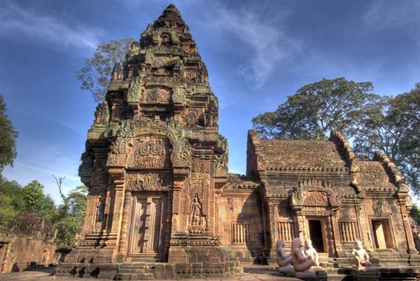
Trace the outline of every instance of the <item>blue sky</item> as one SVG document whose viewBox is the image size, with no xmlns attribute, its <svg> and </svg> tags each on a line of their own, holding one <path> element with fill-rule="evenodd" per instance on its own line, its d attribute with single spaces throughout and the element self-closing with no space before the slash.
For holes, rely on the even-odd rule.
<svg viewBox="0 0 420 281">
<path fill-rule="evenodd" d="M 394 95 L 408 91 L 420 80 L 420 0 L 395 1 L 321 1 L 305 0 L 299 1 L 209 0 L 197 1 L 131 0 L 111 1 L 1 0 L 0 5 L 0 91 L 7 104 L 9 116 L 19 134 L 17 141 L 18 154 L 13 167 L 6 167 L 2 175 L 23 185 L 35 179 L 45 185 L 45 190 L 59 203 L 60 199 L 53 175 L 66 178 L 63 185 L 65 192 L 81 184 L 77 173 L 88 130 L 92 123 L 96 106 L 89 92 L 81 90 L 75 73 L 93 53 L 100 42 L 129 37 L 138 39 L 149 23 L 154 21 L 170 3 L 174 3 L 190 28 L 193 38 L 197 42 L 201 56 L 208 68 L 211 88 L 219 99 L 220 111 L 219 123 L 220 133 L 229 140 L 229 172 L 245 174 L 247 130 L 252 128 L 251 118 L 267 111 L 273 111 L 300 87 L 326 78 L 331 79 L 342 77 L 359 82 L 372 81 L 377 94 Z"/>
</svg>

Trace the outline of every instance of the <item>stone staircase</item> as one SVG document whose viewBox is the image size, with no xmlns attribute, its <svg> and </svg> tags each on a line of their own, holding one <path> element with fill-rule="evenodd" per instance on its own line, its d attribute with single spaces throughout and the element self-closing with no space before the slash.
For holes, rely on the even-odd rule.
<svg viewBox="0 0 420 281">
<path fill-rule="evenodd" d="M 327 253 L 319 253 L 319 259 L 320 265 L 325 273 L 319 276 L 321 280 L 336 281 L 350 281 L 354 279 L 351 272 L 351 268 L 353 260 L 348 258 L 343 258 L 339 259 L 335 258 L 330 258 Z M 323 276 L 326 272 L 326 277 L 323 278 Z"/>
<path fill-rule="evenodd" d="M 153 265 L 150 269 L 151 266 L 145 263 L 139 262 L 132 262 L 128 263 L 124 263 L 119 266 L 118 273 L 116 277 L 116 280 L 149 280 L 154 279 L 153 269 Z"/>
</svg>

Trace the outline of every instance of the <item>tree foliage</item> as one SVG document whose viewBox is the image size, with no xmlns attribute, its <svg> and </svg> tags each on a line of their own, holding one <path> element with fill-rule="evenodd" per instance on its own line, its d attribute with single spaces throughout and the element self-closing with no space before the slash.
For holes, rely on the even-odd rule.
<svg viewBox="0 0 420 281">
<path fill-rule="evenodd" d="M 286 102 L 279 105 L 276 111 L 261 114 L 252 119 L 255 131 L 263 138 L 272 139 L 315 139 L 320 140 L 325 139 L 328 132 L 333 129 L 339 131 L 349 138 L 355 134 L 355 125 L 353 121 L 356 115 L 363 110 L 366 105 L 380 97 L 369 92 L 374 89 L 370 82 L 365 82 L 357 83 L 353 81 L 348 81 L 344 78 L 338 78 L 333 80 L 323 79 L 322 81 L 306 85 L 298 90 L 295 95 L 289 96 Z"/>
<path fill-rule="evenodd" d="M 99 44 L 92 58 L 86 59 L 85 66 L 76 72 L 76 76 L 79 81 L 81 81 L 81 89 L 90 91 L 96 103 L 104 100 L 110 80 L 113 68 L 117 64 L 122 64 L 126 54 L 130 48 L 131 44 L 135 40 L 131 38 L 124 38 L 119 40 L 111 40 L 108 42 L 103 42 Z"/>
<path fill-rule="evenodd" d="M 23 187 L 15 181 L 9 181 L 1 177 L 0 184 L 0 224 L 4 227 L 8 226 L 9 221 L 13 220 L 18 214 L 22 210 L 26 208 L 31 208 L 35 210 L 41 218 L 48 218 L 52 223 L 58 214 L 56 207 L 52 198 L 49 194 L 45 195 L 43 190 L 44 186 L 35 180 Z"/>
<path fill-rule="evenodd" d="M 373 89 L 372 83 L 368 82 L 358 83 L 340 78 L 332 80 L 323 79 L 322 81 L 307 85 L 299 89 L 295 95 L 289 96 L 287 101 L 279 106 L 277 110 L 259 115 L 252 120 L 254 128 L 261 138 L 274 139 L 325 139 L 327 132 L 333 129 L 339 131 L 352 141 L 354 150 L 358 156 L 371 158 L 374 152 L 379 151 L 383 152 L 389 156 L 409 182 L 411 188 L 415 195 L 420 195 L 420 83 L 416 84 L 415 88 L 408 92 L 400 94 L 394 97 L 386 96 L 380 96 L 370 93 Z"/>
<path fill-rule="evenodd" d="M 9 181 L 4 178 L 0 176 L 0 227 L 6 227 L 11 220 L 15 218 L 20 210 L 23 209 L 25 204 L 22 193 L 22 187 L 15 181 Z"/>
<path fill-rule="evenodd" d="M 359 124 L 359 132 L 353 142 L 355 152 L 360 156 L 371 157 L 375 151 L 381 151 L 388 155 L 401 171 L 405 177 L 409 179 L 410 185 L 415 194 L 419 196 L 420 190 L 420 183 L 419 179 L 420 167 L 420 85 L 418 82 L 415 88 L 409 92 L 397 95 L 396 97 L 383 97 L 380 103 L 371 105 L 369 110 L 364 112 L 357 121 Z"/>
<path fill-rule="evenodd" d="M 31 208 L 35 210 L 41 218 L 46 218 L 50 220 L 53 225 L 58 216 L 58 212 L 53 199 L 50 194 L 44 194 L 44 186 L 36 180 L 30 181 L 30 183 L 23 187 L 22 192 L 24 203 L 24 208 Z"/>
<path fill-rule="evenodd" d="M 420 225 L 420 210 L 419 206 L 418 206 L 415 204 L 414 203 L 410 212 L 410 215 L 413 220 L 416 221 L 417 224 Z"/>
<path fill-rule="evenodd" d="M 17 154 L 16 149 L 16 140 L 18 133 L 14 128 L 9 118 L 6 114 L 7 108 L 2 95 L 0 93 L 0 174 L 5 166 L 9 165 L 13 165 L 13 161 L 16 157 Z"/>
<path fill-rule="evenodd" d="M 20 211 L 26 208 L 31 208 L 37 211 L 38 215 L 42 218 L 47 218 L 54 226 L 57 231 L 56 242 L 60 244 L 70 245 L 74 244 L 76 234 L 82 224 L 86 214 L 87 196 L 87 187 L 83 186 L 77 187 L 69 192 L 67 196 L 62 193 L 61 185 L 65 177 L 56 179 L 59 186 L 59 191 L 63 201 L 57 208 L 52 197 L 48 194 L 44 194 L 44 186 L 35 179 L 23 187 L 15 181 L 10 181 L 0 176 L 0 227 L 7 227 L 8 223 L 16 217 Z"/>
<path fill-rule="evenodd" d="M 57 230 L 56 242 L 60 244 L 73 245 L 75 241 L 75 236 L 82 224 L 86 214 L 87 196 L 87 186 L 79 186 L 69 192 L 62 204 L 59 207 L 60 217 L 56 224 L 54 225 Z"/>
</svg>

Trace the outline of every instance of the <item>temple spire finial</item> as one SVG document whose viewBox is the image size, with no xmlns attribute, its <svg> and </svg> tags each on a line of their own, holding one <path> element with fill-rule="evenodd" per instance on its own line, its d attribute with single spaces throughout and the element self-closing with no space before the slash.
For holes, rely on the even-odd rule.
<svg viewBox="0 0 420 281">
<path fill-rule="evenodd" d="M 180 13 L 179 11 L 174 4 L 170 4 L 163 12 L 161 16 L 154 22 L 154 26 L 155 28 L 164 27 L 182 27 L 186 25 L 182 18 Z"/>
</svg>

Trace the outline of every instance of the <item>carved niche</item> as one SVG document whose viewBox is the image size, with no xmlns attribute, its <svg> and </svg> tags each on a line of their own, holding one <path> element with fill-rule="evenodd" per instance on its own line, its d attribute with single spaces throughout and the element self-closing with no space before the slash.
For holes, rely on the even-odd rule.
<svg viewBox="0 0 420 281">
<path fill-rule="evenodd" d="M 215 155 L 215 161 L 216 159 L 215 168 L 215 176 L 218 177 L 227 177 L 228 173 L 228 158 L 227 154 L 223 154 L 219 156 Z"/>
<path fill-rule="evenodd" d="M 192 206 L 197 206 L 197 202 L 200 204 L 202 216 L 207 217 L 208 213 L 208 208 L 210 184 L 210 175 L 206 173 L 192 173 L 191 184 L 189 192 L 189 197 L 191 200 Z M 191 213 L 195 209 L 191 206 Z M 190 208 L 186 205 L 185 208 L 187 210 Z M 192 220 L 189 222 L 192 223 Z"/>
<path fill-rule="evenodd" d="M 205 215 L 203 213 L 202 204 L 200 199 L 197 193 L 196 193 L 192 199 L 191 210 L 191 212 L 189 222 L 189 228 L 188 228 L 190 233 L 202 233 L 206 231 L 207 229 L 207 219 Z"/>
<path fill-rule="evenodd" d="M 127 101 L 130 102 L 137 102 L 139 98 L 139 87 L 141 82 L 141 78 L 137 77 L 139 78 L 132 79 L 128 90 Z"/>
<path fill-rule="evenodd" d="M 146 136 L 140 136 L 135 139 L 133 146 L 133 152 L 130 156 L 130 160 L 128 164 L 129 168 L 171 168 L 171 159 L 170 161 L 171 150 L 169 141 L 167 138 L 163 138 Z"/>
</svg>

